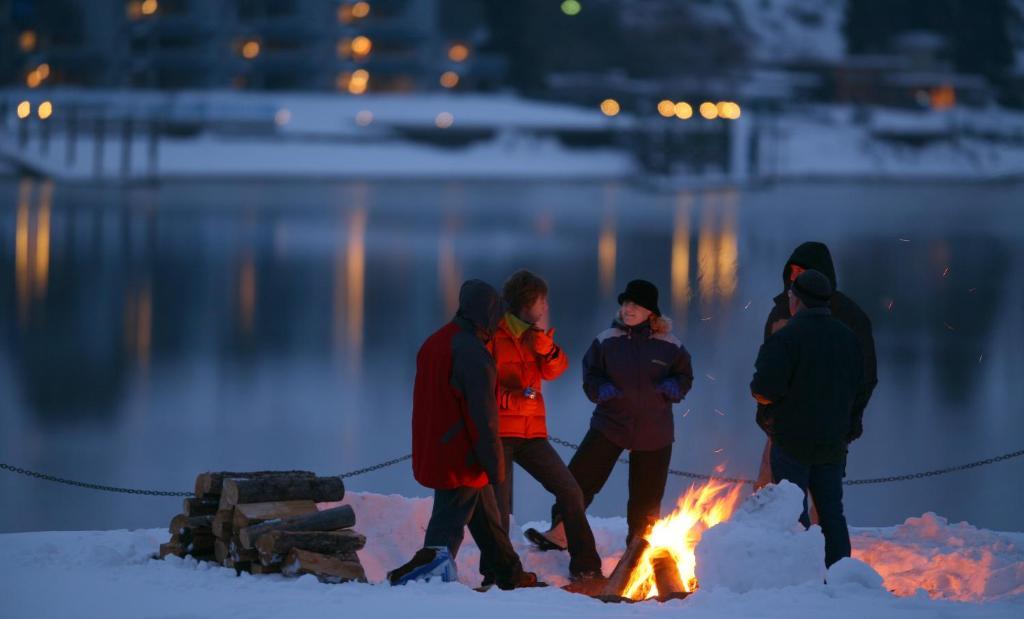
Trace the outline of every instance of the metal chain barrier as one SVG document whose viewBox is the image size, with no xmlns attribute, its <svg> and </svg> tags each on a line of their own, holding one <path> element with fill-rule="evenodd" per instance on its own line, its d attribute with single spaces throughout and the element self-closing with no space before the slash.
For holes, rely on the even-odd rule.
<svg viewBox="0 0 1024 619">
<path fill-rule="evenodd" d="M 103 491 L 138 495 L 157 496 L 186 497 L 194 496 L 194 492 L 163 491 L 125 488 L 95 484 L 66 479 L 13 466 L 0 462 L 0 469 L 44 480 L 83 488 Z"/>
<path fill-rule="evenodd" d="M 956 466 L 915 473 L 875 478 L 844 480 L 843 484 L 848 486 L 877 484 L 920 479 L 971 469 L 1024 456 L 1024 449 L 1010 453 Z M 116 487 L 71 480 L 0 463 L 0 469 L 43 480 L 89 489 L 110 492 L 151 496 L 186 497 L 194 496 L 194 492 L 148 490 Z M 692 479 L 721 481 L 731 483 L 755 484 L 755 480 L 742 478 L 728 477 L 670 469 L 668 474 Z M 339 477 L 348 478 L 383 469 L 411 459 L 412 455 L 408 454 L 375 465 L 343 473 Z M 579 450 L 579 445 L 550 435 L 551 442 L 573 450 Z M 628 458 L 619 458 L 618 462 L 628 464 Z"/>
</svg>

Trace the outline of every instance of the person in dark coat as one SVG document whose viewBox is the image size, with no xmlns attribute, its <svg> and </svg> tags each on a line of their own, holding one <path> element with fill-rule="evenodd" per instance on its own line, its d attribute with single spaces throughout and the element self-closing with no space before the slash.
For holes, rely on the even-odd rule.
<svg viewBox="0 0 1024 619">
<path fill-rule="evenodd" d="M 496 584 L 503 589 L 538 585 L 536 574 L 524 571 L 500 518 L 492 484 L 502 483 L 505 467 L 498 429 L 496 367 L 486 345 L 494 333 L 502 313 L 501 301 L 495 288 L 479 280 L 469 280 L 461 287 L 458 311 L 454 319 L 427 339 L 418 352 L 412 415 L 413 454 L 412 463 L 414 476 L 419 483 L 434 490 L 434 502 L 422 549 L 408 563 L 387 574 L 391 584 L 404 584 L 411 580 L 438 577 L 446 581 L 456 580 L 454 560 L 462 541 L 466 525 L 493 570 Z"/>
<path fill-rule="evenodd" d="M 810 526 L 806 495 L 808 491 L 816 506 L 825 540 L 826 566 L 850 555 L 850 541 L 842 503 L 842 480 L 845 475 L 847 448 L 857 406 L 869 388 L 865 376 L 860 343 L 853 331 L 832 316 L 829 307 L 833 289 L 827 277 L 816 270 L 806 270 L 797 277 L 788 293 L 791 319 L 761 346 L 755 365 L 756 370 L 749 388 L 759 405 L 757 422 L 772 440 L 770 459 L 774 484 L 785 478 L 805 491 L 804 508 L 799 521 L 806 527 Z"/>
<path fill-rule="evenodd" d="M 619 297 L 620 311 L 610 327 L 595 338 L 583 359 L 583 390 L 595 405 L 589 429 L 568 467 L 578 482 L 588 506 L 605 484 L 623 450 L 630 450 L 627 516 L 628 531 L 627 544 L 634 536 L 642 536 L 660 516 L 660 506 L 666 484 L 674 437 L 672 405 L 681 401 L 690 390 L 693 380 L 691 358 L 683 344 L 671 333 L 671 322 L 662 316 L 658 304 L 658 289 L 646 280 L 633 280 Z M 550 544 L 537 544 L 543 549 L 563 547 L 558 504 L 552 510 L 553 528 L 544 534 Z"/>
<path fill-rule="evenodd" d="M 859 439 L 863 432 L 863 416 L 877 382 L 877 367 L 874 341 L 870 319 L 864 311 L 850 298 L 837 289 L 837 280 L 833 260 L 827 245 L 819 242 L 805 242 L 796 248 L 785 264 L 782 275 L 783 291 L 773 299 L 773 306 L 765 323 L 763 342 L 784 326 L 791 317 L 788 294 L 793 281 L 805 270 L 812 269 L 824 274 L 828 279 L 834 292 L 829 302 L 829 307 L 833 317 L 843 323 L 854 332 L 860 345 L 867 390 L 859 396 L 859 400 L 855 402 L 848 443 Z M 764 449 L 757 483 L 758 487 L 771 483 L 770 450 L 770 439 Z"/>
</svg>

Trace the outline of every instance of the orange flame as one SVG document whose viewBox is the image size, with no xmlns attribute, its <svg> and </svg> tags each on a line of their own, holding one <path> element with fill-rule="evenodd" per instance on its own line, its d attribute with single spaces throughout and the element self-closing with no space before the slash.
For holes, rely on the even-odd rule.
<svg viewBox="0 0 1024 619">
<path fill-rule="evenodd" d="M 625 597 L 637 600 L 658 596 L 652 559 L 659 554 L 667 551 L 674 559 L 686 591 L 691 592 L 697 589 L 695 549 L 705 530 L 731 517 L 741 497 L 743 485 L 710 481 L 702 486 L 691 486 L 679 500 L 676 508 L 670 515 L 657 521 L 645 537 L 649 545 L 632 574 L 625 590 Z"/>
</svg>

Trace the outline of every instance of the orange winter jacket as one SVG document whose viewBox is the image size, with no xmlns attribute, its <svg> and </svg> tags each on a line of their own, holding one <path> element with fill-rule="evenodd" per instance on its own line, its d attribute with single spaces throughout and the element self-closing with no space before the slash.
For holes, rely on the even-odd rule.
<svg viewBox="0 0 1024 619">
<path fill-rule="evenodd" d="M 526 324 L 511 314 L 506 314 L 501 320 L 489 347 L 497 366 L 499 422 L 499 433 L 501 437 L 527 438 L 547 438 L 546 415 L 542 391 L 542 380 L 554 380 L 564 372 L 569 364 L 563 349 L 555 345 L 550 354 L 543 356 L 534 352 L 534 335 L 540 331 L 536 327 L 523 328 Z M 527 387 L 536 393 L 536 398 L 532 400 L 523 396 Z"/>
</svg>

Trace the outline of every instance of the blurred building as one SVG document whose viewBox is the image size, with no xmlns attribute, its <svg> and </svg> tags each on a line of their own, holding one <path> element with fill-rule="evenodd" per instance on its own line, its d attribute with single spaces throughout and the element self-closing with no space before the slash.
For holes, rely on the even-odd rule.
<svg viewBox="0 0 1024 619">
<path fill-rule="evenodd" d="M 34 87 L 57 85 L 175 89 L 338 90 L 351 93 L 487 88 L 500 84 L 503 62 L 492 54 L 477 53 L 476 45 L 488 36 L 474 13 L 480 2 L 425 0 L 0 0 L 0 56 L 0 81 Z"/>
</svg>

